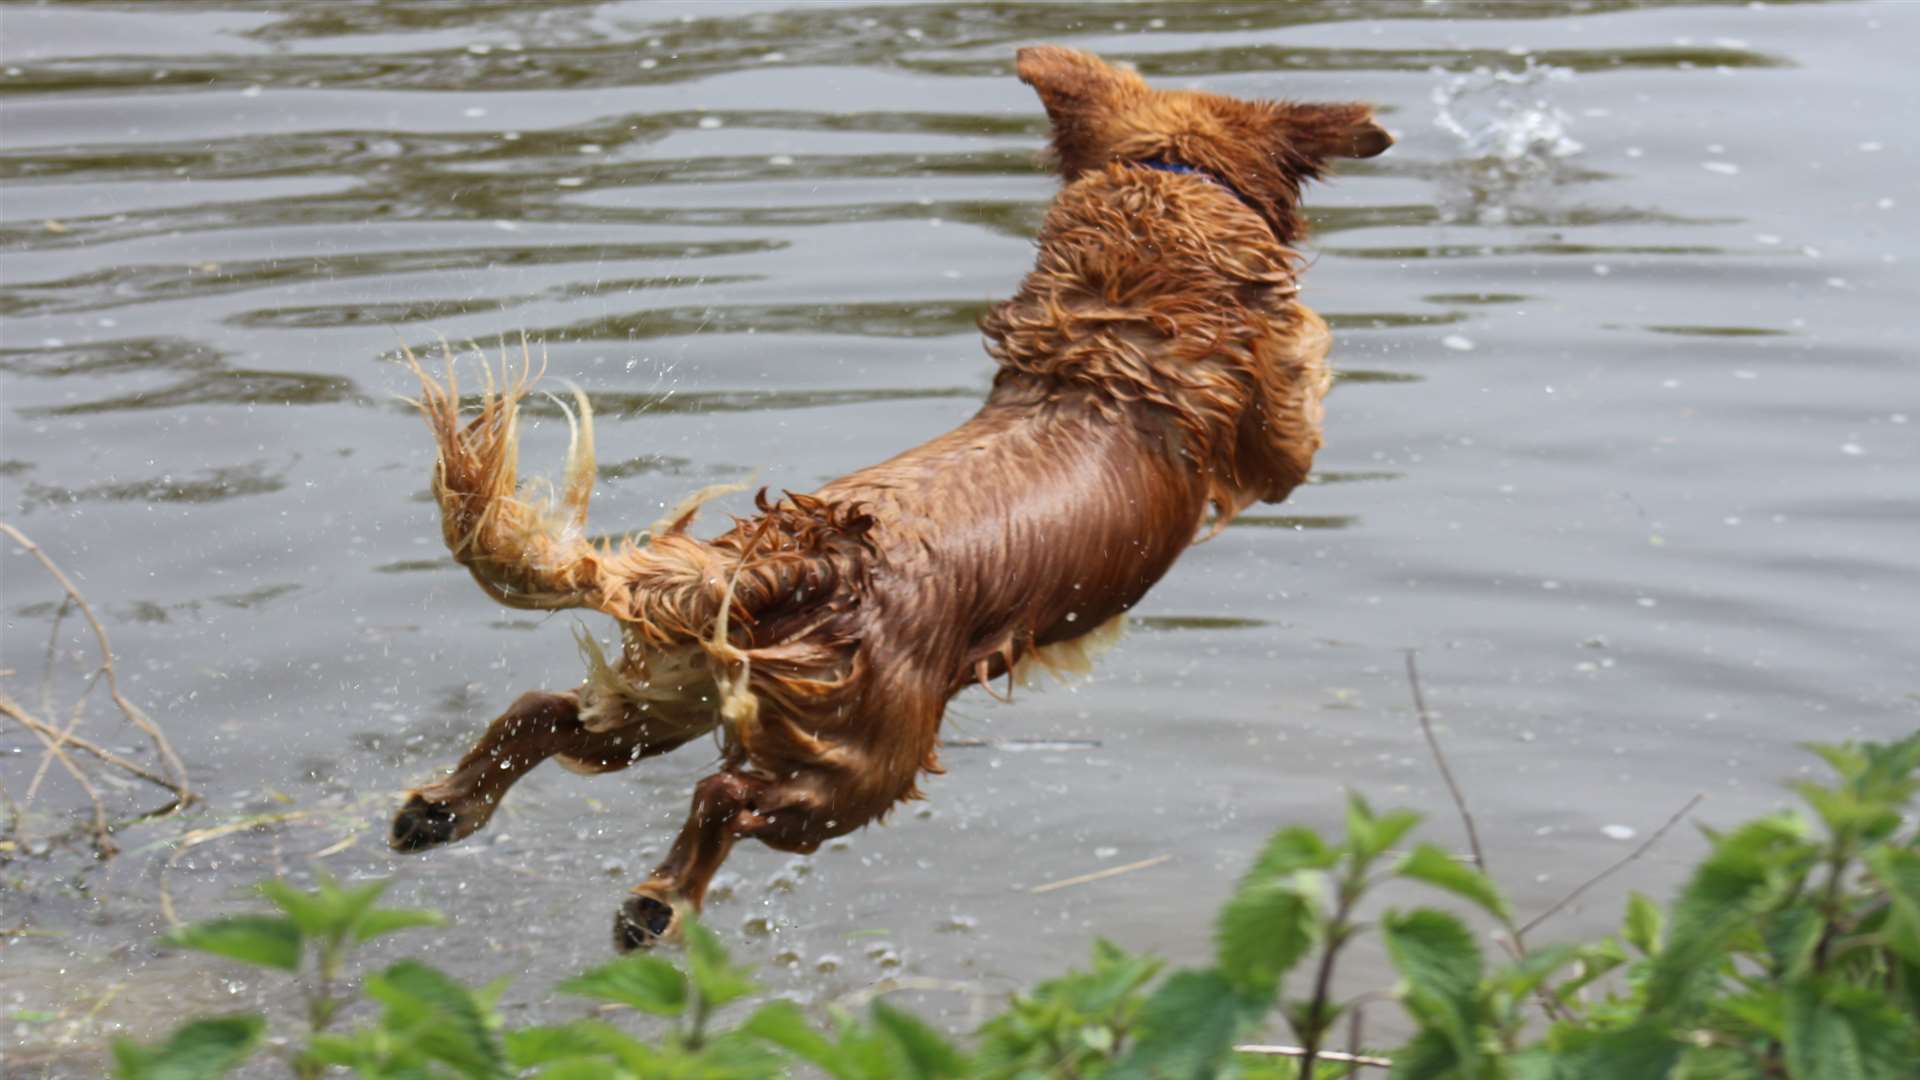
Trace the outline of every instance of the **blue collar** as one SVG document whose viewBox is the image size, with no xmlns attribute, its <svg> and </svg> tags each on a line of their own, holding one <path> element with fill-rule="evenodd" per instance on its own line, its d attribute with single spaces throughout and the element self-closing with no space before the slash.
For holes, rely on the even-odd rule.
<svg viewBox="0 0 1920 1080">
<path fill-rule="evenodd" d="M 1199 176 L 1223 188 L 1265 220 L 1265 214 L 1260 206 L 1216 173 L 1180 162 L 1155 157 L 1135 160 L 1128 164 L 1174 174 Z"/>
</svg>

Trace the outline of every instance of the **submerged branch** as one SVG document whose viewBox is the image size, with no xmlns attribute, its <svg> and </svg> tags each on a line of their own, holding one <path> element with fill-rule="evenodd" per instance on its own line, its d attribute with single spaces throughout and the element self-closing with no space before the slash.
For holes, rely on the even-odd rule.
<svg viewBox="0 0 1920 1080">
<path fill-rule="evenodd" d="M 193 799 L 185 767 L 160 727 L 123 694 L 118 682 L 115 659 L 106 631 L 78 587 L 41 548 L 12 525 L 0 521 L 0 532 L 33 557 L 65 593 L 51 628 L 41 690 L 44 718 L 34 715 L 16 699 L 0 691 L 0 715 L 20 725 L 42 744 L 43 754 L 19 805 L 8 801 L 14 813 L 8 829 L 17 832 L 25 827 L 25 816 L 48 770 L 56 762 L 67 772 L 90 801 L 91 827 L 96 852 L 104 859 L 115 852 L 107 810 L 95 784 L 68 749 L 80 750 L 107 766 L 167 790 L 174 797 L 162 807 L 139 815 L 135 821 L 171 812 Z M 52 693 L 55 649 L 60 624 L 69 610 L 79 610 L 95 638 L 99 659 L 74 700 L 65 727 L 55 725 Z M 162 763 L 162 771 L 152 770 L 76 734 L 88 695 L 102 683 L 125 720 L 147 736 Z"/>
</svg>

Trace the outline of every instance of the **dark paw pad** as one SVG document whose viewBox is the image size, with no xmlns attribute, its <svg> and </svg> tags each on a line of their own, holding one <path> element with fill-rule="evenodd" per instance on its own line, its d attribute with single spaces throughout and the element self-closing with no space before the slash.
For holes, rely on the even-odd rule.
<svg viewBox="0 0 1920 1080">
<path fill-rule="evenodd" d="M 675 911 L 669 903 L 649 895 L 634 895 L 625 902 L 616 917 L 614 931 L 614 944 L 621 953 L 651 948 L 666 938 L 676 922 Z"/>
<path fill-rule="evenodd" d="M 400 852 L 417 852 L 448 843 L 456 838 L 458 816 L 446 804 L 432 803 L 415 794 L 400 810 L 392 823 L 389 840 L 390 848 Z"/>
</svg>

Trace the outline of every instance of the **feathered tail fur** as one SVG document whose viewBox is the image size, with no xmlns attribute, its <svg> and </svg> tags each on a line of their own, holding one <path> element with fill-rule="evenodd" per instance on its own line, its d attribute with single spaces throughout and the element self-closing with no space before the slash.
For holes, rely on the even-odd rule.
<svg viewBox="0 0 1920 1080">
<path fill-rule="evenodd" d="M 431 429 L 440 450 L 431 485 L 442 514 L 443 535 L 450 552 L 492 598 L 510 607 L 542 610 L 600 606 L 600 555 L 585 536 L 588 505 L 596 475 L 591 408 L 583 392 L 573 388 L 575 410 L 556 399 L 568 416 L 571 437 L 562 484 L 557 488 L 542 479 L 522 487 L 517 476 L 519 404 L 545 369 L 544 355 L 537 371 L 524 338 L 517 371 L 503 341 L 498 373 L 481 357 L 485 378 L 478 415 L 463 423 L 454 352 L 443 343 L 445 382 L 428 373 L 410 349 L 404 349 L 406 360 L 421 382 L 421 396 L 415 403 Z"/>
</svg>

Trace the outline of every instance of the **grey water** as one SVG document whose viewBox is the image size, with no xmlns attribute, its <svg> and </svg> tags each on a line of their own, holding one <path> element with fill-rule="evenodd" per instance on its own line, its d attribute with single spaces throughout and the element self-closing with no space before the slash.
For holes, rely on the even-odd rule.
<svg viewBox="0 0 1920 1080">
<path fill-rule="evenodd" d="M 282 982 L 156 944 L 170 920 L 249 909 L 260 877 L 393 877 L 393 901 L 446 911 L 449 929 L 393 939 L 375 958 L 417 953 L 470 980 L 514 977 L 501 1008 L 516 1021 L 581 1015 L 551 984 L 607 957 L 613 909 L 665 848 L 714 752 L 706 743 L 605 778 L 537 771 L 481 836 L 422 858 L 389 855 L 381 837 L 398 793 L 444 767 L 520 691 L 578 681 L 575 627 L 611 636 L 599 616 L 532 617 L 492 605 L 445 555 L 426 487 L 431 459 L 397 349 L 527 335 L 601 404 L 596 530 L 639 528 L 694 487 L 745 476 L 797 491 L 926 439 L 968 416 L 991 375 L 973 320 L 1022 276 L 1053 183 L 1038 160 L 1045 117 L 1010 69 L 1016 45 L 1060 41 L 1133 63 L 1156 82 L 1255 97 L 1374 101 L 1399 145 L 1313 189 L 1304 300 L 1331 318 L 1340 373 L 1315 482 L 1186 554 L 1090 680 L 997 703 L 974 691 L 955 701 L 928 800 L 805 859 L 742 846 L 707 916 L 771 989 L 817 1006 L 906 983 L 898 998 L 960 1032 L 1014 988 L 1082 960 L 1096 934 L 1188 964 L 1207 958 L 1212 914 L 1266 834 L 1284 823 L 1338 830 L 1346 790 L 1426 813 L 1425 838 L 1462 850 L 1466 839 L 1413 715 L 1403 655 L 1417 649 L 1426 696 L 1499 878 L 1525 918 L 1632 850 L 1697 793 L 1697 822 L 1725 824 L 1781 805 L 1810 740 L 1896 737 L 1920 724 L 1920 308 L 1912 102 L 1920 4 L 1367 1 L 1138 4 L 692 2 L 235 2 L 0 5 L 0 513 L 67 570 L 103 620 L 123 688 L 167 732 L 204 799 L 181 814 L 124 827 L 111 862 L 86 853 L 82 792 L 18 724 L 0 723 L 0 1073 L 97 1076 L 108 1036 L 157 1037 L 189 1012 L 294 1007 Z M 0 556 L 0 690 L 64 723 L 94 664 L 91 636 L 38 565 L 9 542 Z M 1665 897 L 1702 845 L 1685 826 L 1541 928 L 1537 941 L 1605 932 L 1633 889 Z M 152 764 L 150 748 L 94 690 L 76 733 Z M 527 471 L 557 471 L 566 426 L 551 412 L 526 435 Z M 116 816 L 156 805 L 149 787 L 101 781 Z M 1150 866 L 1047 892 L 1035 887 L 1164 857 Z M 1388 979 L 1363 953 L 1354 986 Z"/>
</svg>

